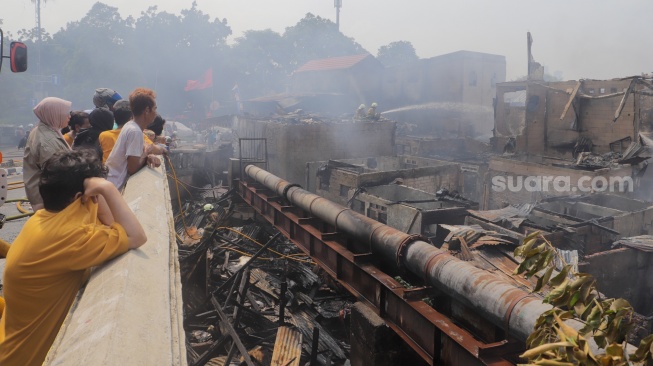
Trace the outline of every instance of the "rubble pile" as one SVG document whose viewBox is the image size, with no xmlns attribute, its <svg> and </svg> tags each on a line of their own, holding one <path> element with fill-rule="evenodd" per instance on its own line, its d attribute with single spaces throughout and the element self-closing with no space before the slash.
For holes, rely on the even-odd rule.
<svg viewBox="0 0 653 366">
<path fill-rule="evenodd" d="M 182 213 L 177 204 L 175 216 L 184 299 L 184 326 L 186 334 L 189 365 L 303 365 L 310 361 L 312 365 L 341 365 L 347 362 L 349 352 L 348 335 L 349 310 L 353 303 L 351 295 L 343 291 L 302 252 L 270 225 L 238 210 L 237 196 L 228 191 L 218 197 L 205 194 L 181 204 Z"/>
<path fill-rule="evenodd" d="M 448 250 L 451 254 L 462 260 L 469 261 L 473 260 L 473 255 L 470 251 L 486 245 L 505 245 L 514 246 L 513 241 L 508 237 L 502 235 L 494 231 L 485 230 L 478 225 L 452 225 L 440 224 L 439 226 L 450 232 L 445 239 L 443 244 L 440 248 L 444 250 Z"/>
<path fill-rule="evenodd" d="M 391 121 L 379 114 L 375 114 L 374 117 L 357 117 L 350 114 L 346 114 L 336 118 L 316 113 L 308 113 L 301 109 L 298 109 L 292 112 L 286 112 L 278 111 L 262 120 L 269 122 L 274 122 L 282 124 L 298 125 L 303 124 L 325 124 L 348 123 L 354 122 L 355 123 L 386 121 Z M 409 128 L 409 124 L 405 124 L 404 128 Z M 250 119 L 257 119 L 253 116 L 249 116 Z"/>
<path fill-rule="evenodd" d="M 603 154 L 599 154 L 588 152 L 581 152 L 578 156 L 576 163 L 577 166 L 591 169 L 602 168 L 606 168 L 615 166 L 619 165 L 619 161 L 623 158 L 623 154 L 616 152 L 610 152 Z"/>
</svg>

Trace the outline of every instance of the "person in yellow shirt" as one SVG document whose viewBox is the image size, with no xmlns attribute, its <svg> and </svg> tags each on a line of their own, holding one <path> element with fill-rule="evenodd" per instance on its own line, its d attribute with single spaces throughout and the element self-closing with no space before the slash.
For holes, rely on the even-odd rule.
<svg viewBox="0 0 653 366">
<path fill-rule="evenodd" d="M 65 141 L 72 147 L 74 139 L 79 131 L 83 129 L 87 129 L 91 127 L 89 118 L 89 114 L 83 111 L 72 111 L 70 119 L 68 125 L 71 131 L 63 135 Z"/>
<path fill-rule="evenodd" d="M 45 209 L 40 209 L 28 220 L 8 251 L 3 280 L 3 288 L 6 305 L 0 320 L 0 365 L 41 365 L 45 358 L 90 268 L 144 244 L 147 240 L 144 230 L 114 185 L 105 179 L 106 168 L 91 150 L 57 151 L 44 165 L 39 186 Z"/>
<path fill-rule="evenodd" d="M 99 136 L 99 142 L 103 152 L 102 158 L 102 162 L 105 163 L 109 156 L 117 140 L 122 128 L 127 122 L 133 118 L 133 115 L 130 108 L 129 101 L 125 99 L 121 99 L 114 104 L 113 109 L 114 118 L 117 126 L 117 129 L 102 132 Z"/>
<path fill-rule="evenodd" d="M 0 239 L 0 258 L 6 258 L 7 253 L 10 248 L 10 244 L 4 240 Z M 0 296 L 0 313 L 1 315 L 4 310 L 5 304 L 4 298 Z"/>
</svg>

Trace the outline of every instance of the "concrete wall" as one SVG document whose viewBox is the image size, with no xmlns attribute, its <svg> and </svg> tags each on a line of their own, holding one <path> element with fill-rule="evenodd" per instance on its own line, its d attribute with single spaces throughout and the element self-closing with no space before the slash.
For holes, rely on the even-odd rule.
<svg viewBox="0 0 653 366">
<path fill-rule="evenodd" d="M 511 82 L 497 85 L 497 90 L 495 116 L 494 137 L 502 141 L 496 144 L 497 151 L 503 151 L 503 146 L 509 137 L 515 137 L 522 134 L 525 128 L 525 105 L 527 84 L 524 82 Z M 517 98 L 517 94 L 523 95 L 524 100 L 514 101 L 511 97 Z"/>
<path fill-rule="evenodd" d="M 477 140 L 470 138 L 450 138 L 428 137 L 398 136 L 396 139 L 397 151 L 399 155 L 409 155 L 430 158 L 440 158 L 444 157 L 451 158 L 475 158 L 477 155 L 491 152 L 491 146 L 486 142 Z"/>
<path fill-rule="evenodd" d="M 187 365 L 180 278 L 169 191 L 164 168 L 155 169 L 145 168 L 130 178 L 123 195 L 146 231 L 148 241 L 139 250 L 132 250 L 101 267 L 95 268 L 87 285 L 72 307 L 43 365 Z"/>
<path fill-rule="evenodd" d="M 476 202 L 482 202 L 486 184 L 487 162 L 478 160 L 478 156 L 484 155 L 490 152 L 491 148 L 489 144 L 469 138 L 462 138 L 456 139 L 405 137 L 397 137 L 397 150 L 398 154 L 424 157 L 429 158 L 441 158 L 459 165 L 461 172 L 460 181 L 458 190 L 463 197 Z"/>
<path fill-rule="evenodd" d="M 584 198 L 580 200 L 568 201 L 558 201 L 542 204 L 541 207 L 550 211 L 572 216 L 576 217 L 582 220 L 590 220 L 595 219 L 600 225 L 614 230 L 619 232 L 619 237 L 626 237 L 653 234 L 653 206 L 644 202 L 608 194 L 596 194 Z"/>
<path fill-rule="evenodd" d="M 397 170 L 386 170 L 376 171 L 370 170 L 360 171 L 344 168 L 329 168 L 328 183 L 318 178 L 315 184 L 308 185 L 315 188 L 315 193 L 333 201 L 346 206 L 350 191 L 360 187 L 369 187 L 388 184 L 399 179 L 403 185 L 433 194 L 444 187 L 450 191 L 459 190 L 461 173 L 458 165 L 443 161 L 413 157 L 400 157 L 395 160 L 399 162 Z M 325 163 L 311 163 L 308 170 L 310 174 L 309 178 L 313 179 L 317 167 Z"/>
<path fill-rule="evenodd" d="M 460 51 L 422 60 L 410 64 L 386 69 L 384 74 L 382 108 L 388 118 L 414 125 L 410 134 L 415 135 L 448 136 L 490 136 L 493 125 L 493 100 L 496 94 L 496 83 L 505 81 L 506 65 L 504 56 L 466 51 Z"/>
<path fill-rule="evenodd" d="M 373 156 L 385 156 L 394 154 L 394 140 L 395 122 L 387 121 L 356 123 L 347 122 L 335 123 L 311 123 L 285 124 L 268 121 L 244 118 L 239 118 L 234 128 L 240 138 L 266 138 L 270 172 L 292 183 L 304 184 L 306 175 L 306 162 Z M 255 153 L 264 158 L 262 142 Z"/>
<path fill-rule="evenodd" d="M 491 107 L 496 91 L 496 83 L 504 82 L 506 75 L 506 62 L 504 56 L 468 51 L 460 51 L 417 61 L 410 64 L 387 68 L 384 73 L 383 88 L 383 101 L 390 107 L 401 105 L 420 104 L 431 102 L 455 102 L 467 104 L 480 105 Z"/>
<path fill-rule="evenodd" d="M 463 224 L 467 210 L 447 202 L 438 201 L 436 196 L 420 190 L 401 185 L 385 185 L 368 188 L 354 197 L 351 190 L 348 198 L 352 200 L 352 208 L 358 212 L 406 233 L 415 234 L 426 234 L 427 231 L 435 233 L 437 224 Z M 383 220 L 379 220 L 379 213 L 383 215 Z M 432 201 L 430 202 L 414 202 L 416 201 Z"/>
<path fill-rule="evenodd" d="M 580 271 L 589 273 L 597 279 L 598 288 L 606 295 L 610 297 L 622 297 L 628 300 L 638 313 L 649 315 L 653 310 L 653 282 L 641 279 L 650 279 L 653 274 L 653 254 L 628 248 L 620 248 L 599 253 L 585 257 L 585 263 L 579 266 Z"/>
<path fill-rule="evenodd" d="M 578 182 L 581 177 L 592 177 L 602 176 L 606 178 L 632 176 L 632 169 L 629 165 L 618 169 L 603 169 L 592 171 L 580 170 L 554 166 L 546 164 L 535 163 L 497 157 L 493 157 L 489 162 L 488 183 L 496 176 L 513 177 L 513 182 L 517 183 L 520 176 L 523 182 L 526 177 L 531 176 L 542 177 L 546 176 L 559 177 L 569 177 L 571 192 L 559 192 L 550 186 L 547 191 L 541 190 L 530 191 L 523 188 L 517 191 L 511 191 L 507 185 L 504 190 L 495 189 L 491 183 L 485 193 L 484 204 L 484 209 L 494 209 L 501 208 L 508 204 L 536 202 L 548 197 L 559 196 L 564 196 L 583 193 L 578 188 Z M 585 181 L 585 185 L 590 183 Z"/>
</svg>

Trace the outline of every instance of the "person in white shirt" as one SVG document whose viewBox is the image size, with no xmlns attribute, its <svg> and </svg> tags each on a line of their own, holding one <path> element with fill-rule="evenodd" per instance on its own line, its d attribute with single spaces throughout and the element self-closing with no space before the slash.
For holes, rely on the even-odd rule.
<svg viewBox="0 0 653 366">
<path fill-rule="evenodd" d="M 161 161 L 156 155 L 152 154 L 150 146 L 146 147 L 144 143 L 143 131 L 148 125 L 152 123 L 157 115 L 156 95 L 153 90 L 145 88 L 136 88 L 129 96 L 129 102 L 133 116 L 133 120 L 126 123 L 119 135 L 115 145 L 106 162 L 109 171 L 107 179 L 119 189 L 123 188 L 129 175 L 134 174 L 146 165 L 154 167 L 160 166 Z"/>
</svg>

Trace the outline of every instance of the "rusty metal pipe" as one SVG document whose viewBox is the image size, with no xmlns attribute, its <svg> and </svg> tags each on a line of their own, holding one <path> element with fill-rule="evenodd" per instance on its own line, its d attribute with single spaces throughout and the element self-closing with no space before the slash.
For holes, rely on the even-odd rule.
<svg viewBox="0 0 653 366">
<path fill-rule="evenodd" d="M 429 284 L 445 292 L 454 298 L 470 307 L 498 326 L 508 330 L 510 334 L 521 341 L 525 341 L 534 328 L 535 323 L 540 314 L 552 308 L 551 305 L 544 304 L 537 298 L 500 277 L 460 260 L 424 241 L 411 239 L 409 235 L 296 186 L 290 186 L 290 183 L 254 165 L 248 165 L 245 170 L 248 176 L 280 195 L 296 206 L 366 244 L 371 252 L 382 257 L 386 261 L 400 264 Z M 584 325 L 573 320 L 567 322 L 578 330 Z"/>
</svg>

